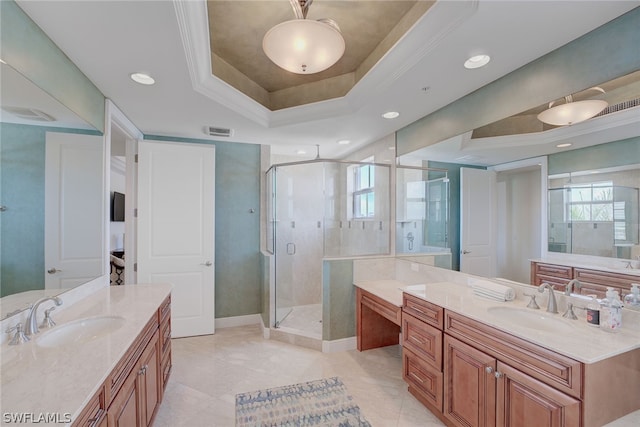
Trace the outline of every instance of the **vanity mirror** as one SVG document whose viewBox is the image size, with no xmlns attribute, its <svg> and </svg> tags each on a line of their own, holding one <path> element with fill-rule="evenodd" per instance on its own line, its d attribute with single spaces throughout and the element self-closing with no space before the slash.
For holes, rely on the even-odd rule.
<svg viewBox="0 0 640 427">
<path fill-rule="evenodd" d="M 104 275 L 104 229 L 105 225 L 104 148 L 102 135 L 72 112 L 8 65 L 2 62 L 0 72 L 1 88 L 0 137 L 0 248 L 0 320 L 24 309 L 31 303 L 44 295 L 55 295 Z"/>
<path fill-rule="evenodd" d="M 548 205 L 549 213 L 548 228 L 548 252 L 590 255 L 636 261 L 640 255 L 639 212 L 640 164 L 572 172 L 549 176 Z"/>
</svg>

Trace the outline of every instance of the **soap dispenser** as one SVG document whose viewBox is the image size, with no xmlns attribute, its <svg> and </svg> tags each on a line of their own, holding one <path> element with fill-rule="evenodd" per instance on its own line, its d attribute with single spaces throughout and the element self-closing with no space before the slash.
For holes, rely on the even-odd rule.
<svg viewBox="0 0 640 427">
<path fill-rule="evenodd" d="M 608 287 L 606 293 L 606 298 L 602 301 L 601 320 L 601 328 L 608 332 L 618 332 L 622 325 L 622 303 L 620 300 L 618 292 L 613 287 Z"/>
<path fill-rule="evenodd" d="M 624 300 L 625 304 L 632 306 L 640 306 L 640 289 L 638 284 L 633 283 L 632 285 L 631 283 L 631 293 L 625 296 Z"/>
<path fill-rule="evenodd" d="M 601 306 L 597 299 L 597 295 L 588 295 L 591 299 L 586 307 L 586 319 L 589 326 L 600 327 L 600 312 Z"/>
</svg>

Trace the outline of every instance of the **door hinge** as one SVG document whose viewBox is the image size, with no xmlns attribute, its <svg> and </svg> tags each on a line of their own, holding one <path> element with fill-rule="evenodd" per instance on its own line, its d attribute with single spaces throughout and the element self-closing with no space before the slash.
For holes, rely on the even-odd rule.
<svg viewBox="0 0 640 427">
<path fill-rule="evenodd" d="M 134 208 L 133 213 L 134 218 L 137 218 L 138 216 L 138 209 L 136 208 Z"/>
<path fill-rule="evenodd" d="M 138 266 L 137 263 L 134 263 L 133 268 L 134 272 L 135 272 L 139 271 L 137 270 Z"/>
<path fill-rule="evenodd" d="M 138 163 L 138 154 L 135 154 L 134 157 L 134 163 Z"/>
</svg>

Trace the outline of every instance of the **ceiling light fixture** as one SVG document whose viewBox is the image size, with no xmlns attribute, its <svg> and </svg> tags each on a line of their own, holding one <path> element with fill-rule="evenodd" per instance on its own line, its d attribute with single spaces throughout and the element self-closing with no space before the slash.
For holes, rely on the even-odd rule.
<svg viewBox="0 0 640 427">
<path fill-rule="evenodd" d="M 398 112 L 392 111 L 390 111 L 383 114 L 381 115 L 386 119 L 392 119 L 396 118 L 400 115 Z"/>
<path fill-rule="evenodd" d="M 482 54 L 480 55 L 476 55 L 471 57 L 465 61 L 464 66 L 465 68 L 470 69 L 476 69 L 482 67 L 486 65 L 490 62 L 490 56 L 488 55 Z"/>
<path fill-rule="evenodd" d="M 289 0 L 293 9 L 296 19 L 283 22 L 271 28 L 265 35 L 263 39 L 263 49 L 268 58 L 278 66 L 288 71 L 299 74 L 311 74 L 320 72 L 332 66 L 343 56 L 345 49 L 345 41 L 336 22 L 330 19 L 310 20 L 306 19 L 309 7 L 313 0 Z"/>
<path fill-rule="evenodd" d="M 130 74 L 130 77 L 132 80 L 140 84 L 147 85 L 152 85 L 156 82 L 155 81 L 151 76 L 145 73 L 138 72 Z"/>
<path fill-rule="evenodd" d="M 568 95 L 564 97 L 565 103 L 554 106 L 555 101 L 550 102 L 548 109 L 538 114 L 537 118 L 541 121 L 550 125 L 561 126 L 571 125 L 585 121 L 595 116 L 604 110 L 609 104 L 603 100 L 591 100 L 573 101 L 573 95 Z M 605 94 L 604 90 L 598 87 L 592 88 Z"/>
</svg>

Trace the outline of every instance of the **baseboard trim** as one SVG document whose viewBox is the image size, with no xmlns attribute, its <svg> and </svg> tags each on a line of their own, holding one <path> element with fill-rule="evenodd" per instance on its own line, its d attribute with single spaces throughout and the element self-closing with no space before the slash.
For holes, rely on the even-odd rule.
<svg viewBox="0 0 640 427">
<path fill-rule="evenodd" d="M 235 316 L 223 318 L 219 318 L 215 319 L 215 325 L 216 329 L 228 328 L 233 327 L 251 325 L 258 324 L 262 324 L 262 319 L 260 314 L 250 314 L 252 315 Z"/>
<path fill-rule="evenodd" d="M 347 338 L 329 341 L 322 341 L 322 352 L 325 353 L 340 352 L 344 351 L 355 350 L 357 346 L 357 339 L 358 338 L 354 337 Z"/>
</svg>

